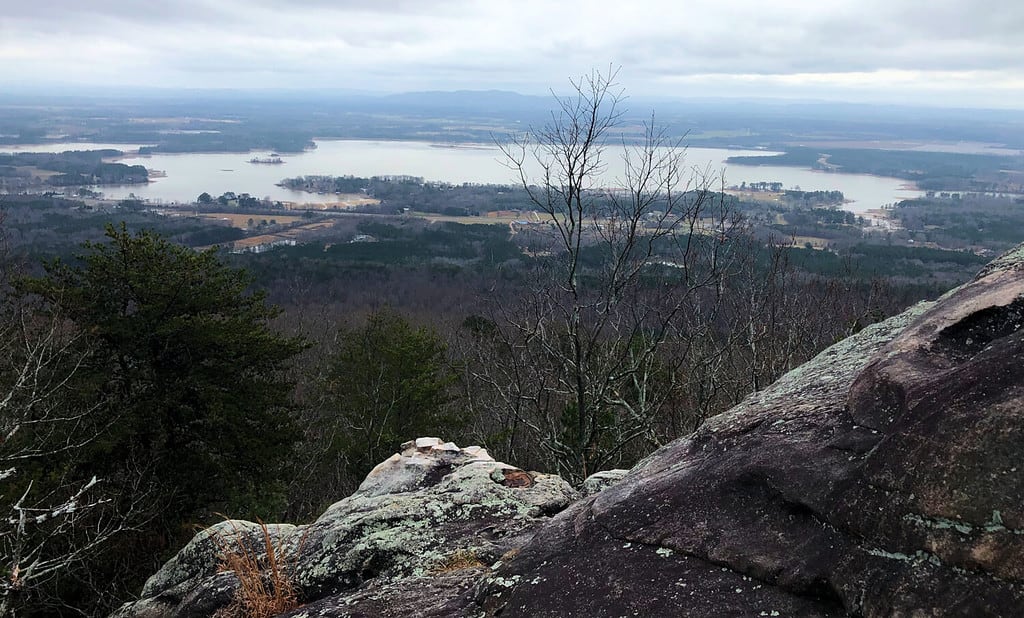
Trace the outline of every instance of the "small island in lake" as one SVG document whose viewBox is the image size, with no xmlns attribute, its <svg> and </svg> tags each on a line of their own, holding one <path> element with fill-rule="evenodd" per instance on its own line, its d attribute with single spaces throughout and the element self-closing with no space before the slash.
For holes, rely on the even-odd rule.
<svg viewBox="0 0 1024 618">
<path fill-rule="evenodd" d="M 284 163 L 283 159 L 277 153 L 272 153 L 266 157 L 260 157 L 256 156 L 249 160 L 250 163 L 255 164 L 282 164 Z"/>
</svg>

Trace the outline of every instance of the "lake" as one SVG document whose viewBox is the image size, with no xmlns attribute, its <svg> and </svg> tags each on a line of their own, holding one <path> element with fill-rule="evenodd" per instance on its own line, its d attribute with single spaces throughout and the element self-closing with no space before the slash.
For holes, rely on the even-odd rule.
<svg viewBox="0 0 1024 618">
<path fill-rule="evenodd" d="M 501 152 L 493 145 L 440 146 L 410 141 L 318 140 L 316 149 L 297 154 L 283 155 L 284 163 L 277 165 L 248 163 L 254 155 L 265 156 L 270 153 L 207 153 L 130 155 L 120 161 L 129 165 L 139 164 L 164 173 L 146 185 L 112 186 L 98 187 L 108 198 L 120 199 L 132 195 L 155 202 L 193 202 L 200 193 L 206 192 L 215 197 L 225 192 L 246 193 L 261 198 L 302 203 L 325 201 L 325 196 L 292 191 L 276 186 L 283 178 L 310 175 L 350 175 L 364 177 L 390 175 L 418 176 L 430 181 L 489 184 L 519 184 L 516 174 L 503 165 Z M 727 186 L 756 182 L 781 182 L 785 188 L 806 190 L 840 190 L 852 202 L 845 205 L 848 210 L 859 212 L 921 195 L 920 191 L 906 188 L 904 180 L 866 175 L 834 173 L 771 165 L 756 166 L 724 165 L 728 156 L 757 155 L 769 157 L 776 153 L 753 150 L 690 148 L 685 157 L 689 167 L 722 175 Z M 614 186 L 621 175 L 622 146 L 612 146 L 606 153 L 608 168 L 601 180 L 606 186 Z M 52 151 L 106 147 L 129 149 L 127 145 L 104 145 L 81 143 L 10 148 L 0 147 L 4 150 Z"/>
</svg>

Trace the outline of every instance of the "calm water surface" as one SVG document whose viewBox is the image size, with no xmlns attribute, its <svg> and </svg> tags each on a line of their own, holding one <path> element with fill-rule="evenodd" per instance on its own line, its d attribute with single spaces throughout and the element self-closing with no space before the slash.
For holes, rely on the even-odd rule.
<svg viewBox="0 0 1024 618">
<path fill-rule="evenodd" d="M 279 200 L 306 203 L 325 201 L 329 197 L 292 191 L 276 186 L 283 178 L 308 175 L 351 175 L 363 177 L 402 174 L 458 184 L 465 183 L 518 184 L 518 177 L 504 165 L 501 152 L 494 146 L 439 147 L 424 142 L 348 140 L 319 140 L 315 150 L 283 156 L 285 163 L 278 165 L 253 164 L 248 162 L 254 155 L 267 156 L 267 152 L 248 154 L 195 153 L 130 156 L 121 160 L 128 165 L 140 164 L 165 174 L 148 184 L 97 188 L 108 197 L 118 199 L 131 195 L 157 202 L 192 202 L 202 191 L 217 196 L 228 191 Z M 845 206 L 849 211 L 860 212 L 920 195 L 921 191 L 905 188 L 905 180 L 856 174 L 831 173 L 781 166 L 724 166 L 728 156 L 753 155 L 772 156 L 765 151 L 689 148 L 686 157 L 687 165 L 700 170 L 708 170 L 729 185 L 765 181 L 783 183 L 784 188 L 810 190 L 841 190 L 851 202 Z M 613 186 L 622 175 L 621 147 L 611 147 L 606 153 L 607 168 L 601 183 Z M 69 144 L 22 147 L 18 150 L 49 151 L 109 147 L 128 150 L 128 145 Z"/>
</svg>

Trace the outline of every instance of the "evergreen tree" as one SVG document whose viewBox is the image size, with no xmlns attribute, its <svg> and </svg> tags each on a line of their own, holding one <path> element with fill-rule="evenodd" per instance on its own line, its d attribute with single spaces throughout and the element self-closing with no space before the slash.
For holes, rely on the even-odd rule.
<svg viewBox="0 0 1024 618">
<path fill-rule="evenodd" d="M 87 243 L 75 264 L 49 263 L 44 277 L 27 281 L 23 288 L 60 307 L 88 341 L 92 352 L 74 374 L 74 390 L 80 406 L 94 409 L 87 425 L 74 428 L 78 435 L 90 435 L 88 442 L 59 461 L 47 460 L 41 473 L 53 474 L 58 467 L 65 478 L 98 476 L 112 500 L 110 510 L 130 513 L 140 533 L 115 556 L 117 561 L 139 562 L 117 566 L 120 571 L 147 573 L 164 557 L 161 552 L 177 546 L 192 533 L 192 525 L 220 512 L 242 517 L 272 516 L 282 507 L 284 470 L 299 434 L 287 410 L 293 385 L 282 373 L 289 360 L 304 347 L 300 340 L 277 335 L 268 324 L 279 311 L 266 303 L 262 292 L 248 292 L 251 281 L 246 272 L 223 265 L 213 250 L 198 253 L 165 240 L 150 232 L 131 233 L 108 225 L 106 243 Z"/>
<path fill-rule="evenodd" d="M 447 363 L 447 347 L 436 331 L 423 327 L 414 327 L 399 313 L 386 309 L 371 315 L 362 329 L 341 329 L 339 347 L 330 360 L 327 383 L 329 399 L 326 422 L 333 427 L 333 451 L 345 461 L 353 477 L 360 480 L 372 467 L 395 452 L 403 441 L 433 434 L 453 440 L 452 432 L 460 428 L 459 418 L 451 411 L 451 387 L 457 377 Z"/>
</svg>

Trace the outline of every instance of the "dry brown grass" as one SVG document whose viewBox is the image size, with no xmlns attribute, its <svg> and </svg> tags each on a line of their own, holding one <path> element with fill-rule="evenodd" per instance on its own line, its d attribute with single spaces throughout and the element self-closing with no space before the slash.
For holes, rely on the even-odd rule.
<svg viewBox="0 0 1024 618">
<path fill-rule="evenodd" d="M 291 225 L 304 220 L 303 217 L 295 215 L 277 215 L 223 212 L 201 213 L 201 218 L 209 219 L 217 221 L 228 221 L 234 227 L 242 229 L 248 229 L 248 221 L 252 220 L 256 223 L 273 220 L 279 225 Z"/>
<path fill-rule="evenodd" d="M 214 618 L 269 618 L 299 607 L 298 592 L 292 580 L 296 559 L 304 537 L 290 553 L 284 545 L 282 537 L 275 542 L 266 524 L 258 520 L 262 533 L 256 543 L 250 543 L 232 524 L 232 532 L 221 535 L 214 540 L 220 551 L 218 571 L 222 572 L 233 571 L 239 582 L 239 586 L 230 605 L 219 610 L 214 614 Z"/>
<path fill-rule="evenodd" d="M 445 556 L 435 563 L 431 571 L 436 574 L 446 573 L 471 568 L 487 566 L 484 562 L 482 562 L 473 550 L 465 549 L 461 549 Z"/>
</svg>

